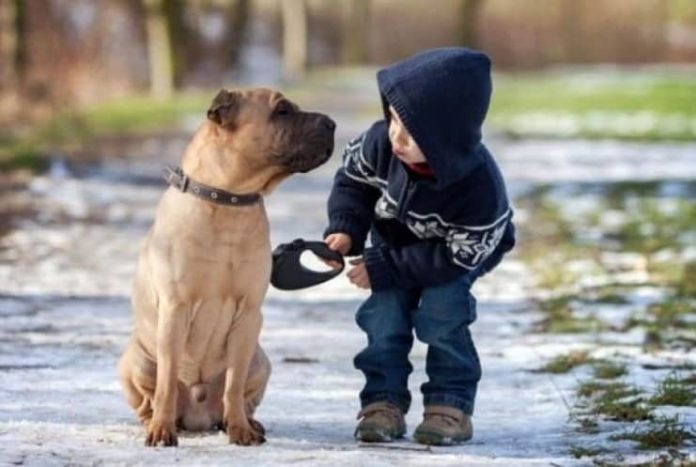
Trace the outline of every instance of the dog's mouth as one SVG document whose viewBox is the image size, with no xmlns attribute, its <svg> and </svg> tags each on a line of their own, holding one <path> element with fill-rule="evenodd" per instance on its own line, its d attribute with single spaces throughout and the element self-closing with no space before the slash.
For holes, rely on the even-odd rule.
<svg viewBox="0 0 696 467">
<path fill-rule="evenodd" d="M 321 165 L 329 160 L 332 154 L 334 149 L 334 144 L 332 140 L 331 142 L 326 149 L 323 154 L 322 160 L 318 164 Z"/>
<path fill-rule="evenodd" d="M 316 155 L 308 157 L 297 158 L 295 164 L 291 165 L 295 167 L 289 167 L 295 172 L 302 173 L 306 173 L 317 168 L 327 162 L 330 158 L 333 152 L 333 147 L 328 147 L 325 151 L 317 153 Z"/>
<path fill-rule="evenodd" d="M 334 139 L 332 135 L 323 137 L 318 141 L 307 141 L 304 147 L 300 147 L 292 154 L 286 154 L 277 157 L 278 162 L 285 167 L 292 173 L 306 173 L 317 168 L 328 161 L 333 153 L 334 149 Z"/>
</svg>

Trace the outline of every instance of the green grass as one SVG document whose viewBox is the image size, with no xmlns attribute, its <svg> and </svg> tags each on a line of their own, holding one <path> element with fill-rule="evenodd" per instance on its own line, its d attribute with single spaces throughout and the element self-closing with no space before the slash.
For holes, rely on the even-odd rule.
<svg viewBox="0 0 696 467">
<path fill-rule="evenodd" d="M 577 411 L 573 418 L 578 425 L 576 432 L 588 434 L 600 434 L 598 418 L 619 422 L 634 424 L 641 422 L 635 429 L 608 437 L 611 441 L 627 440 L 636 441 L 638 449 L 645 450 L 671 449 L 675 451 L 696 440 L 696 433 L 693 428 L 680 423 L 678 417 L 656 416 L 653 412 L 656 405 L 687 405 L 693 401 L 694 393 L 687 387 L 696 379 L 695 374 L 680 379 L 673 372 L 660 385 L 654 396 L 646 400 L 646 395 L 638 388 L 622 382 L 611 382 L 594 380 L 582 382 L 577 389 L 578 402 L 576 404 Z M 574 445 L 569 452 L 577 458 L 601 455 L 605 450 L 592 447 Z M 668 462 L 664 464 L 645 464 L 648 465 L 676 465 Z"/>
<path fill-rule="evenodd" d="M 609 452 L 606 448 L 602 447 L 586 447 L 577 445 L 579 446 L 571 446 L 569 451 L 571 455 L 577 459 L 584 457 L 592 457 Z"/>
<path fill-rule="evenodd" d="M 669 297 L 662 302 L 653 304 L 648 307 L 648 311 L 655 319 L 655 324 L 661 328 L 674 327 L 688 327 L 689 325 L 685 322 L 686 318 L 696 312 L 695 304 L 690 300 L 677 297 Z"/>
<path fill-rule="evenodd" d="M 12 141 L 5 145 L 0 142 L 0 171 L 27 170 L 31 172 L 41 172 L 46 166 L 47 162 L 36 145 L 22 141 Z"/>
<path fill-rule="evenodd" d="M 693 279 L 696 278 L 696 261 L 693 260 L 686 263 L 683 267 L 681 273 L 675 281 L 675 286 L 678 296 L 685 297 L 696 298 L 696 280 Z"/>
<path fill-rule="evenodd" d="M 589 138 L 614 138 L 630 140 L 693 140 L 696 134 L 693 124 L 696 119 L 696 80 L 686 73 L 654 72 L 642 72 L 625 70 L 618 72 L 604 72 L 522 73 L 497 75 L 489 121 L 492 126 L 512 136 L 580 137 Z"/>
<path fill-rule="evenodd" d="M 663 448 L 679 448 L 685 445 L 686 441 L 696 440 L 696 433 L 680 424 L 677 417 L 664 417 L 654 420 L 647 429 L 637 429 L 631 432 L 613 436 L 609 439 L 616 440 L 631 440 L 638 443 L 638 448 L 644 450 L 651 450 Z"/>
<path fill-rule="evenodd" d="M 586 381 L 581 383 L 577 390 L 577 395 L 580 397 L 591 397 L 601 392 L 612 391 L 616 394 L 620 391 L 626 391 L 626 387 L 625 383 L 610 383 L 599 381 Z"/>
<path fill-rule="evenodd" d="M 696 193 L 696 184 L 689 182 L 680 183 L 672 196 L 663 196 L 665 181 L 597 184 L 579 184 L 563 191 L 563 196 L 588 193 L 596 197 L 596 206 L 586 211 L 569 215 L 563 211 L 563 198 L 558 198 L 553 186 L 541 186 L 518 199 L 518 205 L 533 222 L 520 225 L 517 256 L 529 266 L 537 285 L 552 297 L 539 300 L 538 307 L 544 316 L 536 325 L 537 332 L 556 333 L 596 333 L 612 328 L 623 333 L 639 326 L 645 331 L 644 350 L 651 351 L 667 347 L 692 348 L 696 345 L 696 335 L 688 318 L 696 311 L 696 263 L 685 255 L 692 242 L 696 224 L 696 207 L 691 199 Z M 622 324 L 613 326 L 602 319 L 603 307 L 594 306 L 600 304 L 627 305 L 633 288 L 642 285 L 658 286 L 664 290 L 665 296 L 659 301 L 636 313 Z M 619 279 L 594 286 L 582 286 L 582 279 L 594 274 L 611 280 L 616 265 L 603 259 L 604 251 L 633 253 L 636 259 L 630 270 L 647 274 L 640 283 Z M 621 219 L 608 227 L 601 224 L 602 215 L 608 210 L 621 211 Z M 583 236 L 583 229 L 600 230 L 601 236 Z"/>
<path fill-rule="evenodd" d="M 597 416 L 602 416 L 609 420 L 627 422 L 643 421 L 653 419 L 652 408 L 643 402 L 640 390 L 623 383 L 614 383 L 586 382 L 581 384 L 577 390 L 578 396 L 591 399 L 587 402 L 589 414 Z"/>
<path fill-rule="evenodd" d="M 696 303 L 693 298 L 685 298 L 679 295 L 668 295 L 661 302 L 653 303 L 647 307 L 647 315 L 639 317 L 634 316 L 628 319 L 621 330 L 626 331 L 638 327 L 645 329 L 644 350 L 656 350 L 668 347 L 693 347 L 696 343 L 696 336 L 693 325 L 688 319 L 696 310 Z"/>
<path fill-rule="evenodd" d="M 537 371 L 558 374 L 566 373 L 578 366 L 592 362 L 588 352 L 584 351 L 575 351 L 564 355 L 560 355 L 555 357 L 539 370 Z"/>
<path fill-rule="evenodd" d="M 606 304 L 623 305 L 629 303 L 626 297 L 618 293 L 604 292 L 589 300 L 587 300 L 591 303 L 599 303 Z"/>
<path fill-rule="evenodd" d="M 601 361 L 596 363 L 593 370 L 595 377 L 601 379 L 614 379 L 618 378 L 627 374 L 628 370 L 625 364 L 608 361 Z"/>
<path fill-rule="evenodd" d="M 73 111 L 64 113 L 19 135 L 0 134 L 0 170 L 25 169 L 39 171 L 46 166 L 45 156 L 51 153 L 77 148 L 98 137 L 110 135 L 139 135 L 168 130 L 178 125 L 183 116 L 200 113 L 202 119 L 212 94 L 207 92 L 198 94 L 179 94 L 165 101 L 161 101 L 145 96 L 137 96 L 96 105 L 77 112 Z"/>
<path fill-rule="evenodd" d="M 617 234 L 616 239 L 621 241 L 624 249 L 630 251 L 634 251 L 646 254 L 650 254 L 660 250 L 678 245 L 685 240 L 680 241 L 680 237 L 693 230 L 696 223 L 696 206 L 690 199 L 675 199 L 671 210 L 659 203 L 657 198 L 638 198 L 630 201 L 633 205 L 624 207 L 629 211 L 627 220 Z"/>
<path fill-rule="evenodd" d="M 573 314 L 572 301 L 578 298 L 572 295 L 564 295 L 539 302 L 539 307 L 545 316 L 537 325 L 538 332 L 557 333 L 580 333 L 601 331 L 607 326 L 595 317 L 578 318 Z"/>
<path fill-rule="evenodd" d="M 578 424 L 576 431 L 586 434 L 597 434 L 600 432 L 599 423 L 596 417 L 592 417 L 584 416 L 580 417 L 576 416 L 573 416 L 573 420 Z"/>
<path fill-rule="evenodd" d="M 179 122 L 182 117 L 192 114 L 199 114 L 202 122 L 205 115 L 206 110 L 215 92 L 202 92 L 194 94 L 178 94 L 171 99 L 160 101 L 147 97 L 135 97 L 127 99 L 123 99 L 88 109 L 81 115 L 83 121 L 93 134 L 118 133 L 144 133 L 159 130 L 166 130 Z"/>
<path fill-rule="evenodd" d="M 610 420 L 616 421 L 629 422 L 652 420 L 652 408 L 633 402 L 610 400 L 601 400 L 594 408 L 592 413 L 603 416 Z"/>
<path fill-rule="evenodd" d="M 684 379 L 680 379 L 674 374 L 670 374 L 661 382 L 655 395 L 648 401 L 654 405 L 689 406 L 693 405 L 696 400 L 696 390 L 692 387 L 694 382 Z"/>
<path fill-rule="evenodd" d="M 585 72 L 515 73 L 496 75 L 496 87 L 493 100 L 494 104 L 492 111 L 523 111 L 536 108 L 551 110 L 591 111 L 596 109 L 616 111 L 636 111 L 649 110 L 667 113 L 675 112 L 692 115 L 696 112 L 696 103 L 689 99 L 696 95 L 696 80 L 686 74 L 670 73 L 652 73 L 626 70 L 614 73 L 589 70 Z"/>
</svg>

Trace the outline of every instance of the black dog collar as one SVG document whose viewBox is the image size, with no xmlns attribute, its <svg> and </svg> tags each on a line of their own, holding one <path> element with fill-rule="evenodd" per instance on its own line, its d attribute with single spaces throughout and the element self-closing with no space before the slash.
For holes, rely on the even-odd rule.
<svg viewBox="0 0 696 467">
<path fill-rule="evenodd" d="M 343 255 L 336 251 L 329 249 L 325 243 L 320 241 L 307 241 L 297 238 L 293 242 L 279 245 L 273 252 L 273 265 L 271 279 L 271 284 L 275 287 L 282 290 L 293 290 L 305 288 L 325 282 L 340 274 L 345 266 Z M 339 262 L 342 266 L 337 270 L 323 272 L 312 271 L 301 264 L 300 257 L 303 252 L 308 250 L 326 260 Z"/>
<path fill-rule="evenodd" d="M 170 184 L 184 193 L 188 193 L 211 202 L 223 205 L 234 206 L 242 206 L 254 204 L 260 201 L 261 195 L 255 193 L 249 194 L 236 194 L 211 187 L 193 180 L 185 174 L 180 167 L 167 166 L 163 170 L 165 180 Z"/>
</svg>

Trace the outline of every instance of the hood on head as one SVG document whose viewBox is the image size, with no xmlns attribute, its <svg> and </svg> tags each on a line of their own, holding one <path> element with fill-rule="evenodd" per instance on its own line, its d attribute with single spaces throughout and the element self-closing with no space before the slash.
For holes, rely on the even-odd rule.
<svg viewBox="0 0 696 467">
<path fill-rule="evenodd" d="M 481 127 L 488 109 L 492 88 L 490 73 L 491 60 L 483 53 L 464 48 L 453 47 L 428 50 L 380 70 L 376 75 L 385 113 L 388 119 L 388 105 L 393 106 L 406 127 L 421 149 L 435 174 L 437 185 L 443 187 L 461 179 L 482 163 L 487 153 L 481 142 Z"/>
</svg>

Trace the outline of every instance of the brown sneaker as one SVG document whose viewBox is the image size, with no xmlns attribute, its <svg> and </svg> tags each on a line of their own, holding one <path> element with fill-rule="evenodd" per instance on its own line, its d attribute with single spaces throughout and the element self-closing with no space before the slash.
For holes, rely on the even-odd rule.
<svg viewBox="0 0 696 467">
<path fill-rule="evenodd" d="M 473 428 L 470 416 L 466 414 L 462 411 L 453 407 L 434 405 L 425 407 L 424 420 L 416 429 L 413 436 L 417 443 L 429 445 L 444 446 L 458 444 L 471 439 L 473 434 Z"/>
<path fill-rule="evenodd" d="M 356 428 L 354 435 L 356 439 L 366 442 L 389 442 L 399 438 L 403 437 L 406 431 L 406 425 L 403 412 L 396 405 L 385 401 L 372 403 L 363 408 L 359 413 L 357 418 L 361 419 Z"/>
</svg>

